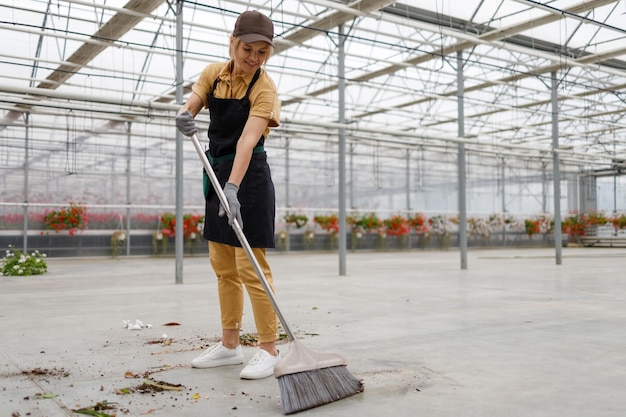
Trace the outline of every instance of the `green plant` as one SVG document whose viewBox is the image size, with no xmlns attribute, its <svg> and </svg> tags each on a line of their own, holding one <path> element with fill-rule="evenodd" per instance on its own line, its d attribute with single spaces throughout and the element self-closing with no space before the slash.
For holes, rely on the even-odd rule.
<svg viewBox="0 0 626 417">
<path fill-rule="evenodd" d="M 410 233 L 410 228 L 407 222 L 406 218 L 400 215 L 395 215 L 390 218 L 383 221 L 383 225 L 385 226 L 385 233 L 389 236 L 402 236 L 406 235 Z"/>
<path fill-rule="evenodd" d="M 165 238 L 173 237 L 175 236 L 176 218 L 176 214 L 169 212 L 167 212 L 162 215 L 160 220 L 162 233 Z"/>
<path fill-rule="evenodd" d="M 203 229 L 204 225 L 204 215 L 184 214 L 183 219 L 183 233 L 185 244 L 190 252 L 193 253 L 194 251 L 194 244 L 200 235 Z"/>
<path fill-rule="evenodd" d="M 304 232 L 303 236 L 303 240 L 304 244 L 307 249 L 313 249 L 315 246 L 315 231 L 312 229 L 308 229 Z"/>
<path fill-rule="evenodd" d="M 448 216 L 444 215 L 436 215 L 429 218 L 428 220 L 429 226 L 430 224 L 432 234 L 436 236 L 450 236 L 452 227 L 452 221 Z"/>
<path fill-rule="evenodd" d="M 599 212 L 591 211 L 584 216 L 585 223 L 589 225 L 602 226 L 606 225 L 609 221 L 603 212 Z"/>
<path fill-rule="evenodd" d="M 287 231 L 283 230 L 282 230 L 277 233 L 277 235 L 276 244 L 277 248 L 280 252 L 284 252 L 287 251 L 289 243 L 289 235 Z"/>
<path fill-rule="evenodd" d="M 204 220 L 204 215 L 187 214 L 183 214 L 183 233 L 184 239 L 188 239 L 195 240 L 202 231 Z M 169 212 L 167 212 L 160 216 L 160 224 L 162 236 L 165 238 L 175 237 L 176 231 L 176 214 Z"/>
<path fill-rule="evenodd" d="M 283 219 L 287 224 L 291 226 L 295 226 L 297 229 L 301 228 L 306 225 L 308 221 L 308 217 L 306 215 L 300 214 L 295 214 L 291 213 L 293 214 L 286 214 Z"/>
<path fill-rule="evenodd" d="M 467 217 L 467 236 L 475 236 L 480 238 L 484 240 L 488 240 L 490 238 L 492 231 L 488 220 L 480 217 Z"/>
<path fill-rule="evenodd" d="M 616 230 L 621 230 L 626 229 L 626 214 L 622 214 L 620 215 L 616 215 L 610 218 L 610 222 Z"/>
<path fill-rule="evenodd" d="M 165 255 L 167 252 L 168 243 L 168 239 L 161 230 L 157 230 L 159 231 L 154 232 L 152 236 L 153 255 L 156 256 L 161 255 Z"/>
<path fill-rule="evenodd" d="M 365 233 L 369 233 L 373 231 L 377 231 L 382 226 L 382 222 L 375 213 L 369 213 L 359 217 L 355 225 L 362 229 Z"/>
<path fill-rule="evenodd" d="M 586 232 L 585 230 L 586 228 L 585 216 L 577 212 L 571 212 L 570 215 L 565 218 L 562 223 L 562 231 L 572 237 L 577 237 L 584 236 Z"/>
<path fill-rule="evenodd" d="M 111 246 L 112 256 L 115 257 L 119 256 L 121 254 L 126 242 L 126 232 L 122 230 L 118 230 L 112 233 L 111 240 Z"/>
<path fill-rule="evenodd" d="M 32 252 L 30 256 L 28 254 L 16 249 L 14 246 L 10 245 L 2 261 L 2 266 L 0 270 L 0 275 L 5 276 L 20 276 L 39 275 L 47 272 L 46 255 L 36 251 Z"/>
<path fill-rule="evenodd" d="M 536 217 L 539 222 L 539 232 L 545 234 L 554 232 L 554 220 L 552 216 L 548 215 L 540 215 Z"/>
<path fill-rule="evenodd" d="M 320 226 L 324 230 L 334 235 L 339 232 L 339 224 L 337 215 L 333 214 L 327 215 L 329 216 L 319 215 L 314 217 L 314 222 Z"/>
<path fill-rule="evenodd" d="M 430 225 L 427 218 L 425 214 L 421 213 L 418 213 L 410 217 L 407 220 L 408 225 L 415 230 L 418 235 L 424 235 L 430 233 Z"/>
<path fill-rule="evenodd" d="M 541 225 L 540 220 L 526 219 L 524 220 L 525 230 L 525 231 L 529 237 L 532 237 L 532 235 L 537 234 L 541 231 L 540 226 Z"/>
</svg>

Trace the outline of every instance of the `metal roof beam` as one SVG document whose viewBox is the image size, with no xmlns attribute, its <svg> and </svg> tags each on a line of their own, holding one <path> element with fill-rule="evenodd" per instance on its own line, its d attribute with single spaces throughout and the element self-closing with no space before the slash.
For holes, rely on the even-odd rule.
<svg viewBox="0 0 626 417">
<path fill-rule="evenodd" d="M 558 21 L 561 17 L 549 14 L 539 19 L 530 19 L 524 22 L 503 28 L 496 29 L 477 35 L 462 34 L 465 39 L 470 35 L 470 39 L 461 41 L 432 52 L 414 57 L 400 64 L 393 64 L 381 69 L 353 78 L 348 82 L 364 82 L 384 75 L 388 75 L 404 69 L 407 65 L 412 66 L 419 65 L 437 58 L 451 54 L 461 50 L 469 49 L 478 44 L 483 43 L 491 44 L 496 42 L 509 41 L 511 37 L 530 28 Z M 568 12 L 575 13 L 587 11 L 608 4 L 614 3 L 616 0 L 595 0 L 585 2 L 567 9 Z M 432 18 L 432 13 L 421 9 L 411 8 L 412 12 L 410 15 L 411 19 L 435 26 L 441 26 L 441 16 L 439 16 L 439 23 L 433 23 Z M 321 95 L 337 89 L 337 83 L 313 92 L 308 93 L 309 96 Z M 386 13 L 396 14 L 398 13 L 393 7 L 382 10 Z M 285 101 L 283 105 L 294 104 L 298 101 Z M 532 55 L 532 49 L 526 52 Z M 558 61 L 559 57 L 555 55 L 554 59 Z M 402 7 L 403 13 L 407 11 Z M 455 36 L 457 32 L 449 36 Z"/>
<path fill-rule="evenodd" d="M 90 38 L 100 40 L 100 44 L 83 43 L 66 61 L 75 65 L 62 65 L 54 71 L 47 77 L 47 81 L 41 83 L 36 87 L 44 89 L 53 89 L 68 79 L 74 74 L 76 66 L 84 66 L 108 47 L 131 29 L 145 17 L 141 16 L 133 16 L 121 13 L 117 13 Z M 142 14 L 148 14 L 162 4 L 165 0 L 130 0 L 123 8 Z"/>
<path fill-rule="evenodd" d="M 87 42 L 82 45 L 68 58 L 68 64 L 62 64 L 45 79 L 47 80 L 38 84 L 37 89 L 55 89 L 74 74 L 77 68 L 82 68 L 111 44 L 122 36 L 143 19 L 143 16 L 130 16 L 126 14 L 117 13 L 90 38 L 101 42 L 98 44 L 92 44 Z M 150 13 L 165 1 L 163 0 L 131 0 L 123 7 L 129 10 L 144 14 Z M 20 106 L 20 110 L 10 111 L 3 118 L 5 122 L 12 123 L 19 118 L 29 106 Z M 0 131 L 7 126 L 0 125 Z"/>
</svg>

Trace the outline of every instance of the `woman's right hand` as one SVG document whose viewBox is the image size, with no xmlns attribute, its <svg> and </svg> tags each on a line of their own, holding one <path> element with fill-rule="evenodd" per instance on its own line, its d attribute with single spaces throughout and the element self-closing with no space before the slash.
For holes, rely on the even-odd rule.
<svg viewBox="0 0 626 417">
<path fill-rule="evenodd" d="M 176 127 L 183 135 L 187 136 L 191 136 L 197 133 L 198 131 L 196 124 L 195 124 L 193 116 L 189 110 L 186 110 L 176 116 Z"/>
</svg>

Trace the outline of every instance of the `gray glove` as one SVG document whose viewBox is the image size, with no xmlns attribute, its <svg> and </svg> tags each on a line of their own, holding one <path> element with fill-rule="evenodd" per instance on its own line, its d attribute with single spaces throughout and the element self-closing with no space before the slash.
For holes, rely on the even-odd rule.
<svg viewBox="0 0 626 417">
<path fill-rule="evenodd" d="M 241 206 L 237 196 L 238 191 L 239 187 L 232 183 L 227 182 L 223 190 L 230 210 L 230 214 L 228 217 L 228 223 L 231 227 L 233 224 L 233 220 L 236 219 L 240 227 L 243 228 L 243 224 L 240 209 Z M 223 217 L 225 213 L 225 209 L 220 202 L 218 214 L 221 217 Z"/>
<path fill-rule="evenodd" d="M 176 127 L 183 135 L 187 136 L 191 136 L 197 133 L 198 131 L 192 115 L 190 111 L 187 110 L 176 116 Z"/>
</svg>

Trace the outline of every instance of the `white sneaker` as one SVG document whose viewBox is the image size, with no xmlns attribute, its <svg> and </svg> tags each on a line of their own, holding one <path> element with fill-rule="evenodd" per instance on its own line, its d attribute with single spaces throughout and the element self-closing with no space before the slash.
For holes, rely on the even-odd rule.
<svg viewBox="0 0 626 417">
<path fill-rule="evenodd" d="M 273 356 L 261 348 L 250 361 L 246 367 L 241 371 L 240 376 L 241 379 L 261 379 L 273 375 L 274 371 L 274 367 L 280 359 L 280 352 L 277 356 Z"/>
<path fill-rule="evenodd" d="M 244 358 L 241 345 L 239 345 L 233 349 L 226 348 L 221 341 L 208 349 L 199 356 L 192 360 L 191 365 L 195 368 L 209 368 L 221 366 L 242 364 L 244 362 Z"/>
</svg>

